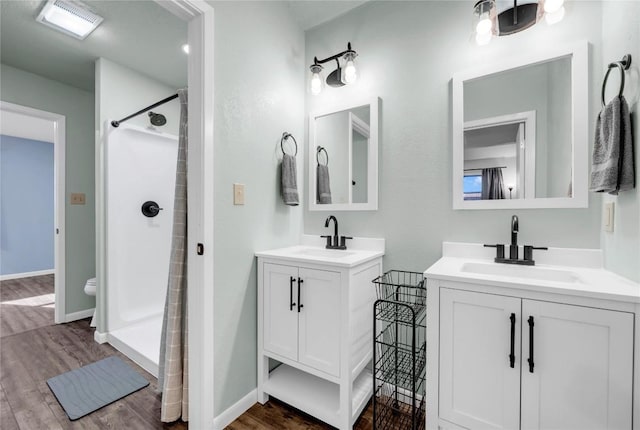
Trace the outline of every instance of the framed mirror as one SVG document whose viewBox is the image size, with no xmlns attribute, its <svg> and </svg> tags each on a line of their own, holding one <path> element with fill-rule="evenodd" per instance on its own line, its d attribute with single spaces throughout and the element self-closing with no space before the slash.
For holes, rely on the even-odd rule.
<svg viewBox="0 0 640 430">
<path fill-rule="evenodd" d="M 571 208 L 588 207 L 588 42 L 582 42 L 571 46 L 533 53 L 521 58 L 510 58 L 506 61 L 459 73 L 453 76 L 453 181 L 453 209 Z"/>
<path fill-rule="evenodd" d="M 339 211 L 344 210 L 377 210 L 378 198 L 378 119 L 379 99 L 376 97 L 312 113 L 309 118 L 309 145 L 308 149 L 309 171 L 309 210 Z"/>
</svg>

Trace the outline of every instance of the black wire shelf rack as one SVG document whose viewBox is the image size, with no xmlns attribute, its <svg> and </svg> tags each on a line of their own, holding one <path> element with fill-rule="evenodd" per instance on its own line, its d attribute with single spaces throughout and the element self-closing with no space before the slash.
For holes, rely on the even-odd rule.
<svg viewBox="0 0 640 430">
<path fill-rule="evenodd" d="M 417 272 L 390 270 L 374 280 L 378 298 L 374 305 L 374 334 L 373 368 L 374 388 L 373 409 L 375 430 L 421 430 L 425 428 L 426 343 L 426 327 L 424 323 L 426 315 L 426 291 L 423 275 Z"/>
</svg>

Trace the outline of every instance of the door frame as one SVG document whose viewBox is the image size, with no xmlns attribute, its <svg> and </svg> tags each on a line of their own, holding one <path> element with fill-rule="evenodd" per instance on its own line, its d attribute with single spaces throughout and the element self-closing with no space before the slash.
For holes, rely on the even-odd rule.
<svg viewBox="0 0 640 430">
<path fill-rule="evenodd" d="M 213 260 L 214 149 L 214 9 L 203 0 L 154 0 L 160 5 L 178 17 L 188 22 L 189 63 L 188 80 L 188 112 L 188 223 L 189 227 L 187 240 L 188 256 L 187 283 L 189 287 L 187 296 L 189 337 L 188 347 L 189 365 L 189 426 L 200 429 L 214 429 L 214 308 L 213 291 L 214 285 Z M 197 254 L 197 244 L 203 244 L 203 254 Z"/>
<path fill-rule="evenodd" d="M 0 111 L 10 112 L 44 120 L 51 121 L 54 129 L 54 224 L 57 234 L 54 230 L 54 286 L 55 304 L 54 320 L 56 324 L 66 322 L 65 299 L 65 237 L 66 233 L 65 226 L 65 179 L 66 117 L 63 115 L 3 101 L 0 101 Z"/>
</svg>

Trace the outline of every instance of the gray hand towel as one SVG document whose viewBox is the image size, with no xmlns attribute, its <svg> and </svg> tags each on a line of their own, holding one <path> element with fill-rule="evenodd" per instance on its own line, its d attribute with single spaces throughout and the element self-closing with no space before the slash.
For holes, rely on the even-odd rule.
<svg viewBox="0 0 640 430">
<path fill-rule="evenodd" d="M 286 205 L 295 206 L 299 205 L 299 199 L 297 187 L 297 177 L 296 158 L 288 154 L 284 154 L 283 156 L 281 172 L 281 192 L 283 201 Z"/>
<path fill-rule="evenodd" d="M 593 152 L 590 191 L 599 192 L 607 192 L 616 196 L 619 191 L 629 190 L 635 187 L 635 175 L 633 145 L 630 115 L 627 103 L 623 96 L 617 96 L 603 108 L 598 117 L 596 126 L 595 141 Z"/>
<path fill-rule="evenodd" d="M 324 204 L 330 204 L 332 203 L 330 186 L 330 182 L 328 166 L 319 164 L 317 166 L 317 203 Z"/>
</svg>

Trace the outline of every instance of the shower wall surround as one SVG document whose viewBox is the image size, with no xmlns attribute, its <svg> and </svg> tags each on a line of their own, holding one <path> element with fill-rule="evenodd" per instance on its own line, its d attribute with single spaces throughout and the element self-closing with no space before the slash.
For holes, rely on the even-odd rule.
<svg viewBox="0 0 640 430">
<path fill-rule="evenodd" d="M 65 206 L 66 227 L 65 272 L 66 279 L 65 294 L 65 312 L 69 314 L 93 308 L 95 303 L 94 298 L 85 294 L 83 290 L 86 280 L 95 275 L 95 214 L 93 210 L 94 202 L 94 134 L 93 130 L 94 114 L 94 94 L 44 77 L 2 64 L 0 72 L 0 92 L 2 100 L 8 102 L 60 114 L 66 117 L 66 165 L 65 179 L 67 192 L 80 192 L 86 195 L 86 205 L 70 205 L 68 197 Z"/>
<path fill-rule="evenodd" d="M 106 120 L 120 119 L 157 101 L 165 98 L 175 93 L 177 89 L 168 86 L 119 64 L 104 58 L 99 58 L 96 62 L 95 70 L 96 76 L 96 113 L 95 117 L 96 143 L 96 196 L 104 195 L 103 182 L 104 141 L 102 140 Z M 176 100 L 159 107 L 153 111 L 165 115 L 167 119 L 167 125 L 159 127 L 160 131 L 177 136 L 180 112 L 178 100 Z M 104 289 L 98 288 L 97 293 L 97 305 L 99 309 L 98 315 L 97 328 L 99 332 L 106 332 L 112 328 L 106 327 L 106 297 Z M 99 285 L 105 285 L 104 246 L 97 250 L 96 260 L 98 281 Z M 148 115 L 144 114 L 132 119 L 126 123 L 143 127 L 150 126 Z M 96 234 L 97 242 L 103 244 L 107 242 L 103 223 L 98 221 L 96 225 Z M 98 220 L 104 220 L 105 210 L 100 197 L 96 202 L 96 215 Z"/>
<path fill-rule="evenodd" d="M 514 53 L 583 40 L 591 42 L 589 136 L 591 142 L 596 117 L 599 110 L 598 97 L 602 73 L 602 2 L 569 2 L 565 20 L 554 26 L 538 25 L 522 33 L 495 39 L 489 46 L 479 47 L 469 41 L 471 9 L 469 2 L 432 1 L 426 2 L 370 2 L 334 20 L 306 32 L 306 63 L 311 63 L 313 53 L 334 50 L 348 40 L 358 47 L 358 82 L 339 89 L 328 89 L 318 96 L 306 95 L 307 114 L 335 101 L 375 94 L 381 97 L 380 180 L 379 210 L 375 212 L 344 212 L 340 218 L 341 228 L 355 236 L 386 237 L 387 250 L 384 267 L 422 271 L 441 257 L 441 241 L 482 242 L 508 241 L 508 221 L 516 213 L 527 226 L 523 231 L 522 241 L 553 246 L 588 248 L 600 248 L 601 196 L 591 194 L 589 207 L 584 209 L 551 209 L 464 211 L 452 211 L 451 168 L 452 147 L 451 122 L 451 79 L 454 73 L 501 59 Z M 305 203 L 304 228 L 306 234 L 322 234 L 322 220 L 328 215 L 322 212 L 309 212 Z"/>
</svg>

